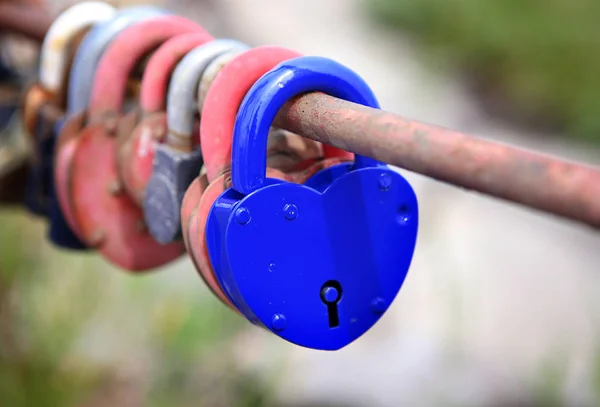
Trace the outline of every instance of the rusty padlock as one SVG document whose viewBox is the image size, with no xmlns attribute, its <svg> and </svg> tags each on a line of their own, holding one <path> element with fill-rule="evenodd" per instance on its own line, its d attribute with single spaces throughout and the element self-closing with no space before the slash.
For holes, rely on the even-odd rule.
<svg viewBox="0 0 600 407">
<path fill-rule="evenodd" d="M 168 129 L 165 142 L 157 145 L 155 155 L 152 174 L 145 193 L 143 204 L 145 219 L 151 234 L 159 242 L 166 243 L 181 239 L 181 222 L 180 217 L 182 200 L 187 189 L 199 172 L 203 162 L 201 151 L 197 146 L 198 138 L 193 138 L 195 118 L 197 112 L 196 93 L 205 69 L 214 59 L 227 52 L 246 50 L 248 46 L 237 41 L 220 39 L 198 47 L 187 54 L 175 68 L 169 88 L 167 106 L 167 121 Z"/>
<path fill-rule="evenodd" d="M 190 51 L 194 48 L 214 39 L 211 35 L 204 33 L 190 33 L 175 37 L 165 42 L 152 56 L 149 60 L 143 76 L 140 95 L 141 121 L 135 128 L 131 137 L 127 137 L 118 148 L 118 171 L 125 188 L 133 200 L 141 207 L 145 190 L 152 173 L 155 145 L 165 139 L 167 124 L 166 101 L 167 91 L 172 72 L 180 60 Z"/>
<path fill-rule="evenodd" d="M 192 32 L 206 32 L 201 27 L 186 18 L 175 16 L 163 16 L 140 22 L 128 28 L 115 39 L 100 61 L 92 89 L 88 111 L 88 123 L 82 132 L 74 152 L 70 176 L 71 186 L 69 197 L 74 216 L 80 228 L 84 240 L 89 246 L 94 247 L 111 263 L 129 271 L 143 271 L 160 266 L 180 256 L 184 251 L 184 244 L 161 245 L 148 234 L 140 208 L 134 203 L 124 190 L 117 173 L 116 137 L 119 126 L 119 119 L 123 116 L 128 78 L 143 57 L 174 36 Z"/>
<path fill-rule="evenodd" d="M 91 89 L 97 66 L 108 45 L 125 29 L 133 24 L 146 19 L 168 14 L 165 10 L 153 7 L 141 6 L 125 8 L 117 12 L 112 19 L 96 25 L 89 31 L 77 49 L 70 72 L 67 95 L 67 114 L 57 123 L 54 162 L 52 197 L 50 223 L 50 237 L 53 241 L 71 233 L 81 238 L 80 228 L 75 221 L 69 199 L 70 183 L 69 175 L 71 171 L 72 155 L 79 140 L 77 136 L 86 123 L 86 109 L 88 105 Z"/>
<path fill-rule="evenodd" d="M 59 15 L 53 23 L 43 41 L 40 58 L 39 81 L 27 90 L 22 111 L 24 125 L 30 137 L 33 150 L 25 200 L 26 207 L 33 213 L 44 216 L 49 216 L 51 203 L 52 163 L 55 136 L 54 132 L 56 120 L 64 114 L 66 98 L 66 84 L 69 74 L 72 56 L 83 34 L 93 25 L 110 19 L 115 14 L 115 9 L 107 4 L 98 2 L 84 2 L 71 7 Z"/>
</svg>

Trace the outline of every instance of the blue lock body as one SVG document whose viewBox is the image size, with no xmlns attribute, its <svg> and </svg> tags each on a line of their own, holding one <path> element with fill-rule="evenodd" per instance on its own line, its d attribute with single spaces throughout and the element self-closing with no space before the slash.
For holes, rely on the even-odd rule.
<svg viewBox="0 0 600 407">
<path fill-rule="evenodd" d="M 413 256 L 418 228 L 418 204 L 413 189 L 403 177 L 378 161 L 357 154 L 355 163 L 335 166 L 318 173 L 304 185 L 266 178 L 266 149 L 269 128 L 277 112 L 290 98 L 306 92 L 319 91 L 356 103 L 380 108 L 370 88 L 356 73 L 329 59 L 317 57 L 301 57 L 284 62 L 258 80 L 248 93 L 239 110 L 234 133 L 232 159 L 232 187 L 224 192 L 214 203 L 207 222 L 207 245 L 211 262 L 220 284 L 235 306 L 252 322 L 265 327 L 284 339 L 301 346 L 324 350 L 337 350 L 356 340 L 375 324 L 393 301 L 402 286 Z"/>
<path fill-rule="evenodd" d="M 54 188 L 53 167 L 54 145 L 67 119 L 87 108 L 96 68 L 104 52 L 113 40 L 124 30 L 131 25 L 146 18 L 169 14 L 165 10 L 149 6 L 128 7 L 116 13 L 113 19 L 95 25 L 87 34 L 82 41 L 75 55 L 68 85 L 67 110 L 66 115 L 58 120 L 54 128 L 54 135 L 44 148 L 46 152 L 46 159 L 50 161 L 49 176 L 44 182 L 48 182 L 48 205 L 49 229 L 48 236 L 51 242 L 60 247 L 75 250 L 88 250 L 87 246 L 77 237 L 68 224 L 58 202 Z"/>
</svg>

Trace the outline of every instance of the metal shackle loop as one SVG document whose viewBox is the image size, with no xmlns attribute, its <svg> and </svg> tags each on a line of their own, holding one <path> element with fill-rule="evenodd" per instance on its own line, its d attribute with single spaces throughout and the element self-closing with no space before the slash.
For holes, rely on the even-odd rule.
<svg viewBox="0 0 600 407">
<path fill-rule="evenodd" d="M 230 62 L 247 50 L 241 50 L 237 49 L 225 53 L 219 56 L 208 65 L 203 74 L 198 87 L 197 96 L 197 106 L 200 113 L 201 113 L 203 108 L 206 97 L 211 85 L 214 81 L 221 70 Z"/>
<path fill-rule="evenodd" d="M 283 61 L 301 56 L 298 52 L 278 46 L 259 46 L 241 53 L 222 69 L 214 80 L 206 95 L 202 113 L 203 117 L 200 124 L 200 143 L 208 180 L 211 182 L 230 168 L 231 164 L 231 156 L 234 128 L 239 107 L 248 91 L 259 78 Z"/>
<path fill-rule="evenodd" d="M 167 121 L 168 129 L 166 142 L 169 146 L 186 151 L 190 151 L 193 143 L 192 137 L 194 128 L 194 118 L 197 111 L 196 98 L 197 91 L 202 75 L 209 64 L 216 58 L 224 53 L 234 50 L 240 50 L 249 49 L 247 45 L 235 40 L 227 39 L 218 39 L 194 49 L 184 57 L 174 70 L 169 86 L 167 101 Z"/>
<path fill-rule="evenodd" d="M 180 34 L 192 32 L 206 32 L 203 28 L 187 18 L 173 15 L 152 18 L 129 27 L 118 36 L 110 45 L 100 60 L 94 80 L 88 110 L 89 120 L 95 120 L 109 114 L 119 113 L 122 109 L 126 97 L 127 83 L 131 73 L 142 58 L 167 40 Z"/>
<path fill-rule="evenodd" d="M 238 192 L 246 195 L 262 187 L 266 182 L 268 134 L 276 114 L 293 97 L 310 92 L 322 92 L 341 99 L 379 109 L 379 104 L 370 87 L 359 75 L 349 68 L 329 58 L 312 57 L 299 57 L 283 62 L 263 76 L 255 83 L 246 95 L 239 109 L 234 130 L 231 167 L 233 188 Z M 383 163 L 362 155 L 355 155 L 355 167 L 360 168 L 381 166 Z"/>
<path fill-rule="evenodd" d="M 67 105 L 67 114 L 71 116 L 85 110 L 88 105 L 92 85 L 98 64 L 109 44 L 124 30 L 131 25 L 149 18 L 171 14 L 165 10 L 159 8 L 147 6 L 136 6 L 122 9 L 116 13 L 112 19 L 96 25 L 90 30 L 81 43 L 75 55 L 69 79 Z"/>
<path fill-rule="evenodd" d="M 151 113 L 163 110 L 166 110 L 166 98 L 168 86 L 171 74 L 179 61 L 192 49 L 214 39 L 211 34 L 199 32 L 179 35 L 165 42 L 150 58 L 146 66 L 141 83 L 140 100 L 140 104 L 141 108 L 144 113 Z"/>
<path fill-rule="evenodd" d="M 44 39 L 41 50 L 39 78 L 41 86 L 47 91 L 54 95 L 59 93 L 64 88 L 65 72 L 69 68 L 68 55 L 69 47 L 78 34 L 96 24 L 110 19 L 115 15 L 116 9 L 110 5 L 102 2 L 91 1 L 77 4 L 69 8 L 56 18 Z"/>
</svg>

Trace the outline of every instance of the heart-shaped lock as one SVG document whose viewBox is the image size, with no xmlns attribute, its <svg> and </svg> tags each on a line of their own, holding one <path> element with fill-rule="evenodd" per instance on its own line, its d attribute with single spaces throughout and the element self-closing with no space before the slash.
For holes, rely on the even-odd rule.
<svg viewBox="0 0 600 407">
<path fill-rule="evenodd" d="M 259 79 L 247 94 L 239 110 L 234 132 L 232 159 L 232 186 L 215 201 L 206 226 L 207 244 L 211 262 L 221 286 L 238 309 L 251 321 L 265 327 L 284 339 L 305 347 L 326 350 L 340 349 L 360 337 L 378 321 L 399 292 L 409 268 L 416 243 L 418 224 L 417 199 L 409 183 L 399 174 L 380 162 L 358 154 L 346 173 L 336 179 L 322 192 L 306 186 L 266 177 L 266 150 L 269 128 L 278 111 L 290 99 L 305 92 L 318 91 L 356 103 L 379 109 L 378 103 L 370 88 L 355 72 L 327 58 L 300 57 L 282 63 Z"/>
<path fill-rule="evenodd" d="M 142 58 L 170 38 L 184 33 L 205 31 L 189 19 L 175 16 L 162 16 L 133 25 L 119 35 L 107 50 L 100 61 L 90 97 L 89 122 L 81 134 L 73 156 L 70 199 L 72 208 L 86 243 L 96 248 L 110 262 L 128 271 L 145 271 L 162 265 L 180 256 L 184 251 L 184 244 L 161 245 L 149 235 L 143 221 L 143 213 L 125 192 L 117 174 L 116 153 L 116 124 L 123 113 L 128 78 Z"/>
<path fill-rule="evenodd" d="M 134 201 L 141 207 L 147 184 L 152 174 L 155 144 L 164 140 L 167 125 L 166 100 L 167 91 L 172 72 L 181 59 L 192 49 L 214 39 L 211 35 L 203 33 L 190 33 L 175 37 L 167 41 L 152 55 L 147 64 L 142 79 L 140 97 L 141 121 L 136 127 L 133 133 L 118 149 L 118 171 L 125 188 Z"/>
<path fill-rule="evenodd" d="M 70 247 L 82 250 L 86 247 L 81 240 L 82 233 L 74 217 L 69 197 L 70 193 L 70 175 L 72 171 L 72 165 L 73 153 L 79 141 L 78 136 L 83 129 L 87 121 L 86 111 L 89 101 L 89 97 L 97 66 L 106 49 L 114 39 L 118 35 L 129 26 L 145 19 L 167 14 L 165 10 L 147 6 L 136 6 L 122 9 L 116 13 L 112 19 L 96 25 L 87 33 L 77 50 L 72 64 L 68 83 L 67 96 L 67 108 L 66 115 L 56 123 L 56 138 L 54 150 L 53 171 L 53 178 L 50 189 L 50 215 L 49 236 L 52 241 L 63 246 L 68 243 Z"/>
</svg>

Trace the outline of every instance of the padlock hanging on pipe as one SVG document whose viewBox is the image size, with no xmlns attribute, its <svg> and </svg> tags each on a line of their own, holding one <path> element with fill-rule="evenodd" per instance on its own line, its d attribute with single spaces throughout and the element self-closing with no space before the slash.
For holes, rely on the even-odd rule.
<svg viewBox="0 0 600 407">
<path fill-rule="evenodd" d="M 148 183 L 143 203 L 144 215 L 151 234 L 162 244 L 182 239 L 181 228 L 181 205 L 186 190 L 198 174 L 203 163 L 202 153 L 197 145 L 198 137 L 194 137 L 196 120 L 195 119 L 198 109 L 196 100 L 196 93 L 204 71 L 211 62 L 224 53 L 240 51 L 248 48 L 248 46 L 235 40 L 219 39 L 196 48 L 188 53 L 175 68 L 169 87 L 167 102 L 167 133 L 164 143 L 156 144 L 152 175 Z"/>
<path fill-rule="evenodd" d="M 42 44 L 40 63 L 39 82 L 30 88 L 24 99 L 23 117 L 26 129 L 30 133 L 34 149 L 33 160 L 29 175 L 26 197 L 26 206 L 32 211 L 49 218 L 50 223 L 48 234 L 51 242 L 61 248 L 81 250 L 85 247 L 68 226 L 58 229 L 53 226 L 57 218 L 63 218 L 55 198 L 53 173 L 55 142 L 61 119 L 65 113 L 66 105 L 67 82 L 71 68 L 71 58 L 78 46 L 82 36 L 94 26 L 110 19 L 115 13 L 114 7 L 98 2 L 83 2 L 70 7 L 53 22 Z"/>
<path fill-rule="evenodd" d="M 306 347 L 325 350 L 337 350 L 356 340 L 370 329 L 386 311 L 400 290 L 411 263 L 418 227 L 418 209 L 416 197 L 409 183 L 398 173 L 380 162 L 357 154 L 354 163 L 340 164 L 328 186 L 321 190 L 267 176 L 266 148 L 269 129 L 279 109 L 291 98 L 307 92 L 322 92 L 357 103 L 380 108 L 369 86 L 354 72 L 330 59 L 317 57 L 298 57 L 282 63 L 259 79 L 246 95 L 237 115 L 234 131 L 231 172 L 233 185 L 216 200 L 209 215 L 206 227 L 206 241 L 212 265 L 221 286 L 235 306 L 252 322 L 266 328 L 287 341 Z"/>
<path fill-rule="evenodd" d="M 233 59 L 226 58 L 230 62 L 222 66 L 218 59 L 213 62 L 219 70 L 207 91 L 205 96 L 199 95 L 198 100 L 203 104 L 200 128 L 200 141 L 206 172 L 195 179 L 186 192 L 182 206 L 181 214 L 182 227 L 189 254 L 205 283 L 218 298 L 232 308 L 236 309 L 229 298 L 224 292 L 217 279 L 209 259 L 205 241 L 205 225 L 208 214 L 215 199 L 230 186 L 230 167 L 233 132 L 237 111 L 246 93 L 261 76 L 280 62 L 299 56 L 297 52 L 280 47 L 266 46 L 251 49 L 234 55 Z M 285 178 L 287 174 L 270 168 L 269 176 Z M 217 175 L 213 178 L 209 175 L 209 171 Z"/>
<path fill-rule="evenodd" d="M 55 143 L 52 175 L 50 227 L 50 239 L 55 242 L 62 240 L 66 236 L 77 236 L 78 240 L 82 239 L 80 228 L 74 217 L 69 197 L 71 184 L 70 177 L 73 154 L 79 141 L 78 135 L 87 123 L 87 109 L 89 101 L 89 95 L 98 63 L 110 43 L 125 29 L 142 20 L 168 14 L 165 10 L 153 7 L 140 6 L 122 9 L 116 12 L 113 17 L 94 26 L 85 36 L 76 51 L 70 71 L 67 90 L 66 113 L 56 124 L 55 131 Z M 79 248 L 83 249 L 85 245 L 81 243 Z"/>
<path fill-rule="evenodd" d="M 116 138 L 119 132 L 119 119 L 123 117 L 128 78 L 143 57 L 171 38 L 185 33 L 206 31 L 195 23 L 185 18 L 169 15 L 140 22 L 123 31 L 108 48 L 99 63 L 91 94 L 88 110 L 88 123 L 79 137 L 79 141 L 73 155 L 70 198 L 75 218 L 80 226 L 85 241 L 110 262 L 126 270 L 135 272 L 153 269 L 177 258 L 184 252 L 184 244 L 161 245 L 148 234 L 141 210 L 125 192 L 117 173 L 117 163 Z"/>
<path fill-rule="evenodd" d="M 206 35 L 202 33 L 190 33 L 175 37 L 167 41 L 150 57 L 142 79 L 140 98 L 141 120 L 136 126 L 131 136 L 126 138 L 118 147 L 118 165 L 119 175 L 127 192 L 138 205 L 142 205 L 146 188 L 152 173 L 156 144 L 164 141 L 167 131 L 167 93 L 170 79 L 175 67 L 189 51 L 214 39 L 211 35 Z"/>
</svg>

